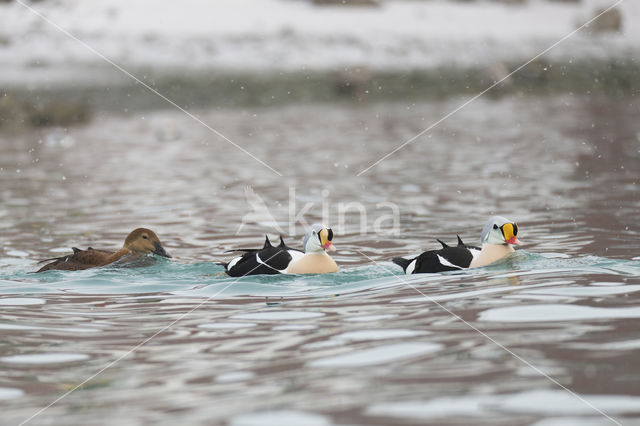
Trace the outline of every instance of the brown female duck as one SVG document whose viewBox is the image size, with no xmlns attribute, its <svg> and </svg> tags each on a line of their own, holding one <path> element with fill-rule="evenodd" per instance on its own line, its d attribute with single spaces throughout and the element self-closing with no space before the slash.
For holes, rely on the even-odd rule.
<svg viewBox="0 0 640 426">
<path fill-rule="evenodd" d="M 81 270 L 108 265 L 119 260 L 132 256 L 150 253 L 169 258 L 171 257 L 164 249 L 157 235 L 151 230 L 144 228 L 138 228 L 131 232 L 126 238 L 123 247 L 116 251 L 97 250 L 90 247 L 86 250 L 81 250 L 75 247 L 72 248 L 75 253 L 57 258 L 43 260 L 41 263 L 51 261 L 36 272 L 41 272 L 51 270 Z"/>
</svg>

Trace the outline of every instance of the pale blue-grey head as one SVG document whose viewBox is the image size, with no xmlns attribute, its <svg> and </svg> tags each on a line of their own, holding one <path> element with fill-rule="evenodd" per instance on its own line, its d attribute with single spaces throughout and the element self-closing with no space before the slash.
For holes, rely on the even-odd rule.
<svg viewBox="0 0 640 426">
<path fill-rule="evenodd" d="M 323 252 L 326 250 L 334 250 L 333 246 L 331 242 L 333 237 L 333 231 L 325 225 L 316 223 L 310 226 L 303 240 L 303 248 L 306 253 Z"/>
<path fill-rule="evenodd" d="M 486 243 L 491 244 L 506 244 L 506 242 L 503 234 L 502 227 L 507 224 L 514 223 L 508 219 L 501 216 L 491 216 L 484 226 L 481 236 L 481 243 L 484 244 Z"/>
<path fill-rule="evenodd" d="M 318 233 L 323 229 L 326 227 L 322 224 L 316 223 L 317 224 L 312 224 L 307 231 L 307 232 L 304 237 L 303 242 L 303 247 L 306 252 L 308 242 L 310 237 L 313 236 L 315 237 L 313 238 L 317 238 Z"/>
</svg>

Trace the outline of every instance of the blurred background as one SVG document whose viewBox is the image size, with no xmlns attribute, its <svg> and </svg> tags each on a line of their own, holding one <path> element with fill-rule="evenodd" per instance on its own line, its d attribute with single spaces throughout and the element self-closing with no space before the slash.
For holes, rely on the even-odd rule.
<svg viewBox="0 0 640 426">
<path fill-rule="evenodd" d="M 363 202 L 371 225 L 379 216 L 378 203 L 391 201 L 401 209 L 403 239 L 397 243 L 401 249 L 420 249 L 424 240 L 452 227 L 474 241 L 487 215 L 497 213 L 538 224 L 587 232 L 602 231 L 602 245 L 570 245 L 565 249 L 624 256 L 630 245 L 609 231 L 621 229 L 636 237 L 638 155 L 637 96 L 640 85 L 640 25 L 640 3 L 627 0 L 539 57 L 481 97 L 360 177 L 360 172 L 612 5 L 602 0 L 343 0 L 185 1 L 181 2 L 44 0 L 0 2 L 0 218 L 5 252 L 30 254 L 45 247 L 66 248 L 80 235 L 116 245 L 131 228 L 144 224 L 170 235 L 182 258 L 210 260 L 246 239 L 248 244 L 275 228 L 266 223 L 246 224 L 238 242 L 240 219 L 251 210 L 243 191 L 249 184 L 264 201 L 282 230 L 290 223 L 291 187 L 297 204 L 316 203 L 305 215 L 309 222 L 322 219 L 321 203 L 328 203 L 335 222 L 338 202 Z M 362 238 L 359 211 L 350 211 L 341 233 L 349 248 L 389 245 L 387 235 Z"/>
<path fill-rule="evenodd" d="M 0 1 L 0 84 L 3 89 L 3 127 L 19 121 L 31 126 L 66 125 L 86 121 L 96 112 L 107 110 L 127 115 L 138 109 L 170 108 L 164 100 L 138 86 L 135 82 L 81 43 L 62 33 L 63 29 L 185 108 L 203 107 L 274 106 L 297 102 L 344 101 L 360 103 L 384 100 L 428 99 L 475 93 L 504 76 L 613 4 L 603 0 L 266 0 L 157 2 L 108 0 L 97 3 L 68 0 L 26 2 L 52 21 L 47 22 L 16 1 Z M 640 7 L 635 1 L 625 1 L 506 81 L 493 95 L 512 93 L 622 94 L 637 82 L 640 27 L 632 24 L 640 18 Z"/>
</svg>

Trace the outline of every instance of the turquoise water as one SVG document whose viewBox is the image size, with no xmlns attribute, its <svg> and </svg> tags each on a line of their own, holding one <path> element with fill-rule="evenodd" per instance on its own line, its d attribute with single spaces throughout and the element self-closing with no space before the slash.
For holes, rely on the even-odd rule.
<svg viewBox="0 0 640 426">
<path fill-rule="evenodd" d="M 106 416 L 115 423 L 241 423 L 344 424 L 343 415 L 352 423 L 417 424 L 494 424 L 497 415 L 509 424 L 552 421 L 567 425 L 587 421 L 596 424 L 632 424 L 640 413 L 635 382 L 626 379 L 640 373 L 635 360 L 640 349 L 640 303 L 640 262 L 587 255 L 569 257 L 559 253 L 537 254 L 522 249 L 505 260 L 485 268 L 440 274 L 400 275 L 401 269 L 389 262 L 347 267 L 335 274 L 300 276 L 261 276 L 230 278 L 222 274 L 222 267 L 210 262 L 183 263 L 159 258 L 155 265 L 139 268 L 99 268 L 83 271 L 34 273 L 34 261 L 4 257 L 0 269 L 0 399 L 7 424 L 19 424 L 78 384 L 82 387 L 31 420 L 35 424 L 101 424 Z M 542 374 L 564 383 L 582 399 L 563 391 Z M 605 418 L 582 400 L 605 412 L 612 420 Z M 115 409 L 126 402 L 127 410 Z"/>
<path fill-rule="evenodd" d="M 446 282 L 452 279 L 469 278 L 484 280 L 507 275 L 514 277 L 529 275 L 545 276 L 598 274 L 621 278 L 640 276 L 640 262 L 587 256 L 568 258 L 560 254 L 534 254 L 521 250 L 508 258 L 486 268 L 437 274 L 405 275 L 400 268 L 390 262 L 344 268 L 339 273 L 319 275 L 270 275 L 233 278 L 226 275 L 223 267 L 210 262 L 186 263 L 157 258 L 152 266 L 133 268 L 111 267 L 95 268 L 83 271 L 50 271 L 36 275 L 32 271 L 36 269 L 32 261 L 17 259 L 0 259 L 0 292 L 7 294 L 22 294 L 66 292 L 84 294 L 130 294 L 163 293 L 197 297 L 233 296 L 237 295 L 266 297 L 285 296 L 325 296 L 402 285 L 408 282 Z"/>
</svg>

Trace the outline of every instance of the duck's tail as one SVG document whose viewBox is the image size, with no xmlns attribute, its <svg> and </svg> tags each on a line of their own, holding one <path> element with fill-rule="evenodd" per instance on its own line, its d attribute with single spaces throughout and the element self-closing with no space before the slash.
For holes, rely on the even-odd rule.
<svg viewBox="0 0 640 426">
<path fill-rule="evenodd" d="M 401 257 L 396 257 L 392 259 L 392 262 L 402 267 L 405 272 L 406 272 L 406 270 L 409 265 L 414 259 L 408 259 Z"/>
</svg>

